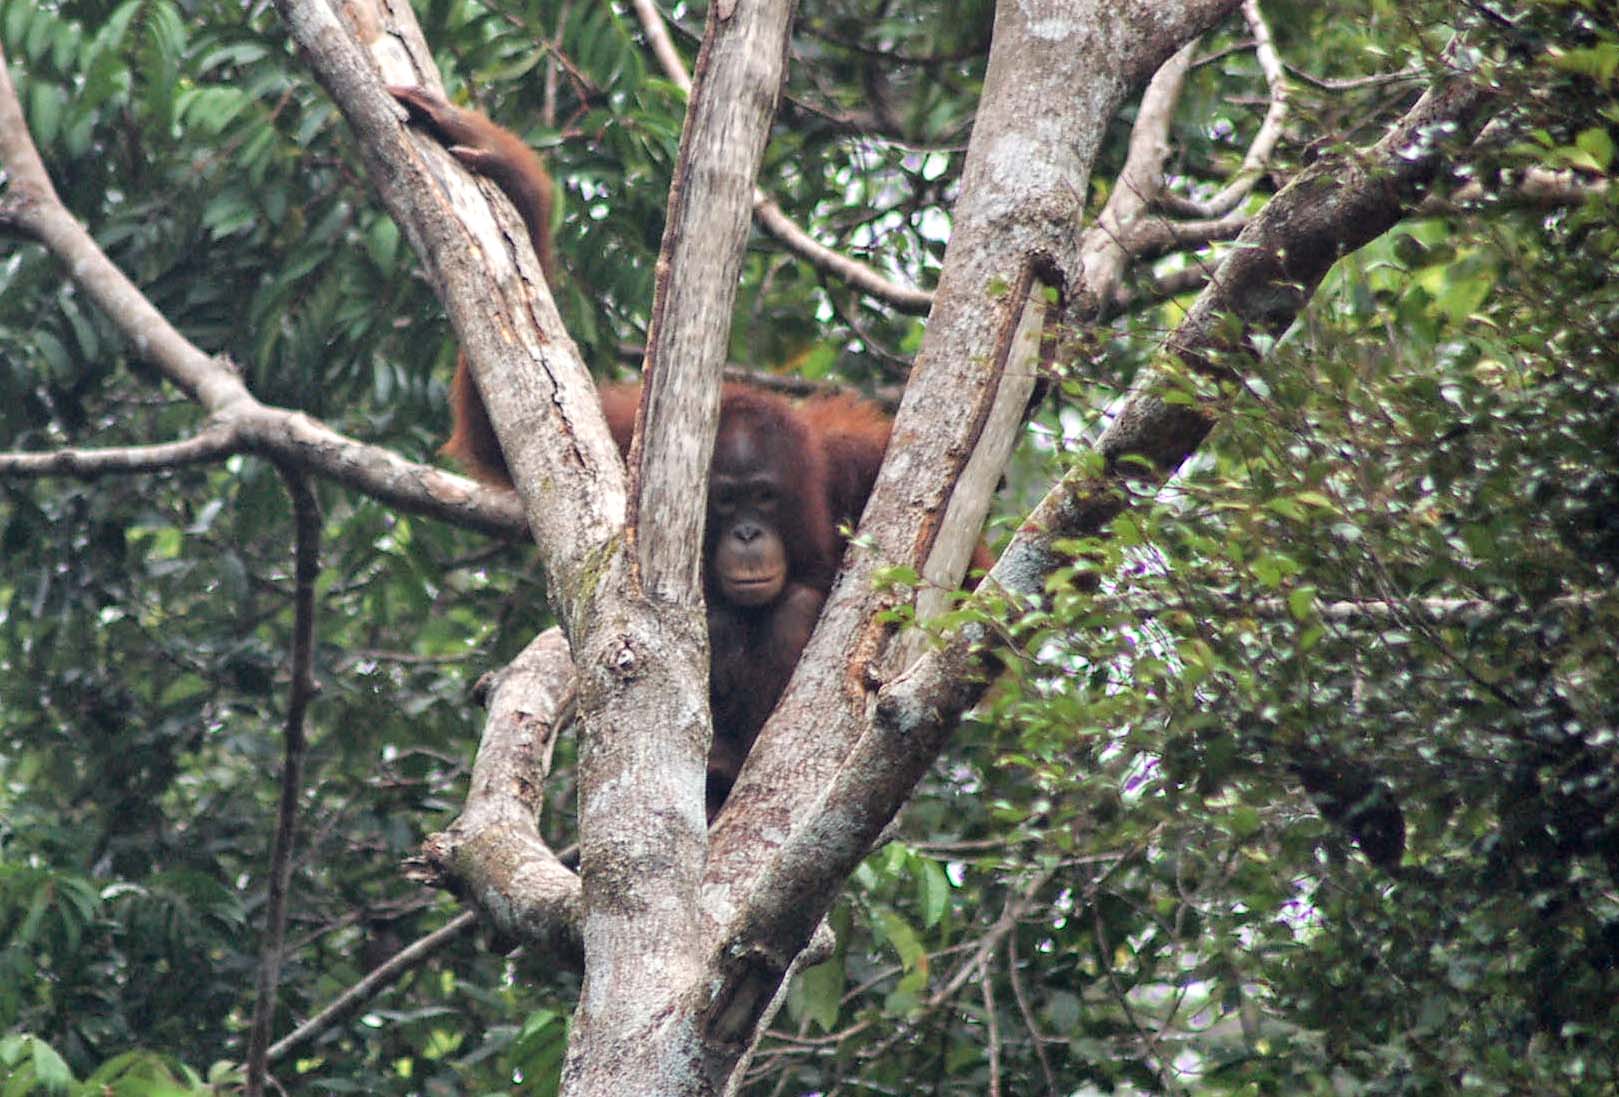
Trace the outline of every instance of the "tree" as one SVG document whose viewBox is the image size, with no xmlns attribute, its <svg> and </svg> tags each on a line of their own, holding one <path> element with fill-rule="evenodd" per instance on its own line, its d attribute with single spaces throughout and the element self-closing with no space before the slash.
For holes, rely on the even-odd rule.
<svg viewBox="0 0 1619 1097">
<path fill-rule="evenodd" d="M 396 1092 L 526 1083 L 571 1093 L 889 1090 L 1024 1092 L 1608 1087 L 1619 927 L 1612 514 L 1617 489 L 1611 141 L 1619 41 L 1591 9 L 1343 6 L 999 4 L 943 18 L 930 6 L 717 4 L 699 35 L 686 10 L 545 2 L 524 13 L 464 4 L 408 10 L 279 0 L 276 15 L 223 5 L 8 2 L 0 29 L 18 84 L 0 83 L 0 228 L 29 243 L 5 264 L 6 414 L 4 640 L 7 817 L 0 899 L 12 1078 L 173 1087 L 180 1062 L 245 1059 L 247 1080 Z M 707 724 L 697 516 L 726 361 L 902 393 L 889 459 L 798 674 L 712 829 L 702 811 Z M 447 83 L 542 137 L 567 192 L 562 285 L 548 287 L 506 204 L 403 122 L 383 83 L 435 86 Z M 422 463 L 451 347 L 398 239 L 404 229 L 481 383 L 522 501 Z M 586 364 L 614 364 L 627 344 L 644 363 L 647 406 L 630 469 L 614 458 Z M 463 803 L 451 809 L 468 724 L 458 675 L 501 663 Z M 953 595 L 1003 475 L 998 563 L 970 597 Z M 423 901 L 391 865 L 432 824 L 409 870 L 476 910 Z M 337 990 L 430 925 L 439 928 L 345 995 Z M 485 534 L 531 537 L 537 554 L 483 547 Z M 269 825 L 275 733 L 282 733 L 278 825 Z M 447 948 L 446 982 L 414 965 Z M 406 973 L 391 1017 L 374 995 Z M 497 956 L 524 945 L 514 988 Z"/>
</svg>

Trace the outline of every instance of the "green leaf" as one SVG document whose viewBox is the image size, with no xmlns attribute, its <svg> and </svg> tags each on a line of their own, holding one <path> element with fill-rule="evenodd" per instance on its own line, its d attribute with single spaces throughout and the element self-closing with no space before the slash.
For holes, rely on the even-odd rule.
<svg viewBox="0 0 1619 1097">
<path fill-rule="evenodd" d="M 1262 821 L 1259 812 L 1250 806 L 1242 805 L 1232 811 L 1230 818 L 1230 826 L 1233 834 L 1242 839 L 1251 838 L 1262 830 Z"/>
<path fill-rule="evenodd" d="M 922 856 L 916 856 L 913 861 L 918 887 L 918 900 L 924 927 L 930 929 L 936 926 L 949 910 L 952 888 L 942 866 L 935 860 Z"/>
<path fill-rule="evenodd" d="M 1139 525 L 1132 514 L 1124 513 L 1115 518 L 1111 525 L 1115 540 L 1118 545 L 1125 548 L 1137 547 L 1143 544 L 1145 540 Z"/>
<path fill-rule="evenodd" d="M 906 972 L 925 971 L 927 966 L 927 954 L 916 931 L 903 917 L 890 907 L 878 907 L 873 913 L 876 928 L 880 930 L 882 938 L 895 949 Z"/>
<path fill-rule="evenodd" d="M 53 30 L 56 24 L 54 20 L 47 18 L 33 20 L 22 43 L 22 53 L 30 62 L 38 62 L 41 56 L 49 47 Z"/>
<path fill-rule="evenodd" d="M 377 217 L 372 220 L 365 235 L 367 251 L 374 263 L 384 271 L 392 271 L 396 266 L 399 254 L 401 235 L 395 222 L 390 217 Z"/>
<path fill-rule="evenodd" d="M 1337 503 L 1327 496 L 1319 492 L 1313 491 L 1303 491 L 1294 494 L 1293 498 L 1299 502 L 1308 505 L 1335 512 L 1340 509 Z"/>
<path fill-rule="evenodd" d="M 75 1079 L 67 1064 L 57 1052 L 42 1040 L 34 1037 L 31 1041 L 31 1060 L 36 1079 L 51 1093 L 64 1093 L 71 1087 Z"/>
<path fill-rule="evenodd" d="M 836 1026 L 846 983 L 844 966 L 841 960 L 833 960 L 804 969 L 796 981 L 795 1015 L 812 1020 L 822 1031 L 831 1032 Z"/>
<path fill-rule="evenodd" d="M 28 97 L 28 125 L 35 142 L 42 147 L 49 147 L 55 143 L 63 121 L 63 110 L 66 100 L 60 89 L 46 82 L 30 82 Z"/>
<path fill-rule="evenodd" d="M 1081 1003 L 1078 996 L 1068 991 L 1059 989 L 1051 993 L 1047 998 L 1043 1012 L 1048 1023 L 1054 1031 L 1060 1034 L 1070 1034 L 1078 1030 L 1082 1017 Z"/>
<path fill-rule="evenodd" d="M 1274 498 L 1267 501 L 1265 505 L 1267 509 L 1284 517 L 1296 521 L 1305 521 L 1307 512 L 1292 498 Z"/>
<path fill-rule="evenodd" d="M 1613 138 L 1607 129 L 1599 128 L 1591 128 L 1583 131 L 1576 137 L 1576 145 L 1586 156 L 1590 165 L 1599 172 L 1605 173 L 1613 162 L 1615 148 Z"/>
<path fill-rule="evenodd" d="M 1314 586 L 1301 586 L 1290 592 L 1287 597 L 1287 604 L 1289 613 L 1294 620 L 1302 622 L 1309 620 L 1313 614 L 1318 591 Z"/>
<path fill-rule="evenodd" d="M 48 23 L 56 16 L 42 7 L 30 2 L 14 0 L 4 13 L 3 29 L 6 42 L 16 43 L 25 40 L 33 19 L 43 23 Z"/>
</svg>

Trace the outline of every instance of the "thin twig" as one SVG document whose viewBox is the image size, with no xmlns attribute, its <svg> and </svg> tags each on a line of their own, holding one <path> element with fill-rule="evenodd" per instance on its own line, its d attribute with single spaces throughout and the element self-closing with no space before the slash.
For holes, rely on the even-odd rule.
<svg viewBox="0 0 1619 1097">
<path fill-rule="evenodd" d="M 985 1012 L 986 1035 L 989 1072 L 987 1092 L 988 1097 L 1000 1097 L 1001 1087 L 1000 1039 L 993 986 L 991 957 L 987 957 L 980 968 L 980 986 Z"/>
<path fill-rule="evenodd" d="M 760 229 L 775 238 L 793 254 L 863 293 L 882 301 L 903 312 L 921 315 L 931 308 L 932 292 L 895 283 L 870 266 L 834 251 L 817 241 L 800 227 L 760 188 L 755 186 L 753 192 L 753 216 Z M 654 0 L 633 0 L 635 9 L 654 54 L 669 80 L 689 95 L 691 81 Z"/>
<path fill-rule="evenodd" d="M 284 746 L 285 754 L 276 830 L 272 847 L 264 945 L 260 964 L 247 1060 L 246 1094 L 250 1097 L 261 1097 L 264 1086 L 270 1030 L 273 1023 L 283 948 L 297 815 L 307 743 L 305 716 L 316 689 L 313 672 L 315 633 L 315 586 L 319 573 L 320 508 L 308 478 L 303 472 L 283 466 L 281 471 L 293 504 L 295 532 L 295 614 L 292 644 L 292 668 Z"/>
<path fill-rule="evenodd" d="M 1106 981 L 1131 1028 L 1135 1030 L 1149 1067 L 1157 1076 L 1161 1088 L 1168 1093 L 1180 1093 L 1164 1064 L 1150 1053 L 1156 1042 L 1156 1036 L 1147 1030 L 1130 1004 L 1127 991 L 1123 986 L 1109 959 L 1112 953 L 1112 948 L 1108 940 L 1099 905 L 1093 903 L 1091 907 L 1093 927 L 1096 936 L 1097 952 L 1105 971 Z"/>
<path fill-rule="evenodd" d="M 1052 866 L 1037 873 L 1021 891 L 1009 898 L 996 922 L 987 929 L 973 953 L 941 987 L 925 1001 L 912 1019 L 932 1013 L 951 1000 L 983 967 L 992 953 L 1015 927 L 1034 897 L 1054 876 L 1059 866 Z M 879 1059 L 900 1042 L 911 1037 L 912 1025 L 901 1025 L 889 1036 L 864 1053 L 862 1057 L 870 1062 Z"/>
<path fill-rule="evenodd" d="M 1177 196 L 1173 197 L 1172 210 L 1178 214 L 1207 219 L 1220 219 L 1233 211 L 1252 190 L 1268 164 L 1280 139 L 1289 108 L 1289 93 L 1285 68 L 1276 47 L 1272 33 L 1257 0 L 1243 0 L 1242 11 L 1254 38 L 1255 55 L 1267 84 L 1270 99 L 1267 113 L 1246 152 L 1242 164 L 1226 186 L 1209 199 L 1203 201 Z"/>
<path fill-rule="evenodd" d="M 479 916 L 475 910 L 466 910 L 457 915 L 443 926 L 406 947 L 369 973 L 316 1014 L 267 1049 L 267 1058 L 272 1062 L 280 1059 L 295 1047 L 334 1025 L 360 1008 L 407 972 L 417 967 L 476 925 Z"/>
<path fill-rule="evenodd" d="M 1009 982 L 1018 1008 L 1028 1032 L 1046 1084 L 1046 1092 L 1053 1097 L 1057 1097 L 1058 1090 L 1054 1074 L 1044 1045 L 1045 1037 L 1036 1020 L 1025 993 L 1019 971 L 1020 960 L 1017 948 L 1017 932 L 1007 935 L 1008 969 Z"/>
<path fill-rule="evenodd" d="M 1316 76 L 1294 64 L 1287 64 L 1286 71 L 1300 81 L 1325 91 L 1338 92 L 1385 85 L 1391 83 L 1414 82 L 1423 79 L 1423 70 L 1414 67 L 1387 73 L 1380 73 L 1349 79 L 1333 79 Z"/>
</svg>

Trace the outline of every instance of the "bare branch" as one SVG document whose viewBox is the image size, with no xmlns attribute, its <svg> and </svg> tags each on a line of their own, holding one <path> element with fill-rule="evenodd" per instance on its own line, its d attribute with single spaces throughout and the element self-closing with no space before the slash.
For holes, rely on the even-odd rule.
<svg viewBox="0 0 1619 1097">
<path fill-rule="evenodd" d="M 1201 289 L 1212 277 L 1212 267 L 1200 264 L 1188 266 L 1162 275 L 1146 274 L 1138 287 L 1121 286 L 1115 289 L 1112 308 L 1118 311 L 1126 311 L 1148 302 L 1158 301 Z"/>
<path fill-rule="evenodd" d="M 295 613 L 291 658 L 291 677 L 285 733 L 283 774 L 269 871 L 265 931 L 246 1060 L 246 1092 L 253 1097 L 263 1094 L 271 1029 L 274 1019 L 285 932 L 292 863 L 307 742 L 305 716 L 316 689 L 313 672 L 315 637 L 315 585 L 319 576 L 320 509 L 309 481 L 302 471 L 283 468 L 282 472 L 293 506 L 295 538 Z"/>
<path fill-rule="evenodd" d="M 1174 221 L 1158 216 L 1149 216 L 1135 223 L 1124 237 L 1126 249 L 1132 258 L 1150 260 L 1172 251 L 1198 247 L 1216 241 L 1232 240 L 1248 225 L 1249 217 L 1244 211 L 1234 211 L 1224 216 L 1208 220 L 1186 221 Z"/>
<path fill-rule="evenodd" d="M 1006 937 L 1008 980 L 1025 1027 L 1030 1035 L 1030 1042 L 1040 1066 L 1048 1097 L 1054 1097 L 1060 1093 L 1045 1046 L 1047 1038 L 1042 1030 L 1024 990 L 1022 977 L 1019 971 L 1020 962 L 1016 932 L 1011 932 Z"/>
<path fill-rule="evenodd" d="M 402 458 L 390 450 L 351 439 L 300 412 L 265 405 L 247 395 L 202 429 L 194 438 L 176 443 L 103 449 L 0 453 L 0 475 L 33 478 L 58 475 L 85 478 L 103 475 L 144 473 L 215 461 L 238 452 L 252 453 L 336 482 L 400 509 L 504 538 L 524 537 L 528 526 L 519 501 L 509 492 L 490 488 L 450 472 Z"/>
<path fill-rule="evenodd" d="M 926 1000 L 917 1007 L 918 1013 L 927 1014 L 944 1007 L 973 979 L 985 972 L 994 954 L 1016 929 L 1020 921 L 1035 899 L 1057 873 L 1057 865 L 1039 870 L 1015 893 L 1009 896 L 995 922 L 979 937 L 973 950 Z M 900 1042 L 908 1038 L 908 1031 L 902 1028 L 862 1054 L 869 1059 L 879 1059 Z"/>
<path fill-rule="evenodd" d="M 1420 81 L 1423 77 L 1422 69 L 1414 67 L 1389 73 L 1378 73 L 1356 78 L 1334 79 L 1319 77 L 1293 64 L 1286 64 L 1286 72 L 1306 84 L 1323 90 L 1335 92 L 1354 90 L 1365 87 L 1375 87 L 1393 83 Z"/>
<path fill-rule="evenodd" d="M 1558 171 L 1541 168 L 1531 168 L 1525 173 L 1520 185 L 1520 193 L 1528 200 L 1547 205 L 1561 205 L 1578 203 L 1606 193 L 1612 181 L 1606 177 L 1594 178 L 1580 175 L 1572 170 Z"/>
<path fill-rule="evenodd" d="M 1197 42 L 1193 39 L 1162 64 L 1143 93 L 1128 148 L 1126 162 L 1095 225 L 1085 235 L 1081 247 L 1084 276 L 1083 291 L 1099 302 L 1115 296 L 1133 249 L 1129 237 L 1137 222 L 1145 215 L 1162 188 L 1163 167 L 1170 151 L 1169 132 Z"/>
<path fill-rule="evenodd" d="M 184 441 L 163 444 L 96 449 L 66 449 L 42 452 L 0 452 L 0 477 L 30 478 L 59 476 L 89 480 L 104 475 L 145 473 L 219 461 L 246 448 L 240 432 L 228 425 L 217 424 Z"/>
<path fill-rule="evenodd" d="M 654 0 L 633 0 L 633 4 L 645 35 L 664 73 L 673 84 L 689 97 L 692 87 L 690 77 Z"/>
<path fill-rule="evenodd" d="M 451 890 L 474 901 L 498 939 L 534 947 L 562 966 L 577 967 L 581 962 L 579 880 L 548 847 L 538 833 L 538 815 L 557 737 L 571 719 L 576 695 L 574 668 L 565 638 L 558 628 L 542 633 L 497 676 L 489 694 L 489 712 L 461 814 L 447 829 L 424 840 L 419 857 L 406 865 L 409 876 Z"/>
<path fill-rule="evenodd" d="M 198 401 L 213 419 L 195 439 L 158 446 L 47 454 L 16 453 L 0 456 L 0 474 L 30 476 L 152 471 L 246 451 L 323 476 L 404 510 L 499 535 L 520 537 L 527 526 L 520 507 L 510 494 L 482 487 L 462 477 L 404 459 L 386 449 L 355 441 L 300 413 L 267 406 L 252 397 L 229 361 L 205 354 L 178 333 L 98 247 L 93 238 L 60 203 L 29 135 L 3 58 L 0 53 L 0 162 L 14 177 L 4 200 L 0 223 L 43 243 L 145 360 Z"/>
<path fill-rule="evenodd" d="M 1256 58 L 1266 79 L 1270 100 L 1266 115 L 1247 150 L 1241 165 L 1226 185 L 1209 199 L 1201 201 L 1173 195 L 1172 212 L 1204 219 L 1218 219 L 1226 216 L 1250 193 L 1267 166 L 1280 138 L 1289 107 L 1289 94 L 1285 69 L 1274 43 L 1274 38 L 1257 0 L 1243 0 L 1242 12 L 1254 37 Z"/>
<path fill-rule="evenodd" d="M 996 1005 L 994 993 L 994 975 L 989 957 L 980 967 L 979 981 L 985 1016 L 986 1042 L 986 1054 L 989 1064 L 989 1075 L 986 1093 L 991 1097 L 1001 1097 L 1000 1039 Z"/>
<path fill-rule="evenodd" d="M 1154 203 L 1169 198 L 1162 188 L 1162 171 L 1169 152 L 1169 133 L 1196 42 L 1191 42 L 1165 62 L 1141 96 L 1141 105 L 1130 139 L 1130 151 L 1107 204 L 1080 244 L 1085 264 L 1085 288 L 1091 299 L 1107 307 L 1126 299 L 1119 290 L 1129 260 L 1153 259 L 1166 253 L 1236 236 L 1248 222 L 1247 214 L 1236 212 L 1198 222 L 1175 222 L 1152 212 Z"/>
<path fill-rule="evenodd" d="M 0 223 L 9 228 L 18 227 L 13 219 L 17 207 L 39 202 L 60 205 L 60 201 L 31 136 L 5 60 L 4 49 L 0 46 L 0 164 L 4 165 L 10 177 L 3 205 L 0 209 Z"/>
<path fill-rule="evenodd" d="M 1515 602 L 1506 604 L 1479 599 L 1445 598 L 1420 598 L 1414 599 L 1332 601 L 1317 604 L 1316 611 L 1326 620 L 1351 624 L 1379 624 L 1425 618 L 1435 621 L 1474 624 L 1504 615 L 1522 613 L 1523 607 Z M 1594 604 L 1612 593 L 1584 592 L 1552 599 L 1546 604 L 1560 610 L 1574 610 Z M 1284 602 L 1278 599 L 1268 599 L 1240 605 L 1241 611 L 1281 616 L 1290 612 Z"/>
<path fill-rule="evenodd" d="M 1176 1083 L 1174 1063 L 1166 1063 L 1156 1051 L 1163 1031 L 1149 1032 L 1141 1020 L 1112 962 L 1113 946 L 1109 943 L 1101 907 L 1093 903 L 1091 907 L 1092 925 L 1102 962 L 1107 985 L 1112 992 L 1114 1001 L 1136 1034 L 1141 1056 L 1152 1068 L 1157 1076 L 1161 1092 L 1177 1097 L 1186 1091 Z"/>
<path fill-rule="evenodd" d="M 406 512 L 426 515 L 472 529 L 507 537 L 523 537 L 530 529 L 521 502 L 511 492 L 489 487 L 447 471 L 401 458 L 389 449 L 352 440 L 303 413 L 272 407 L 250 400 L 234 408 L 225 423 L 240 431 L 249 449 L 260 455 L 291 463 L 370 496 Z"/>
<path fill-rule="evenodd" d="M 370 1003 L 373 998 L 405 974 L 419 966 L 478 924 L 478 914 L 468 909 L 458 914 L 442 927 L 406 947 L 365 976 L 312 1017 L 267 1049 L 268 1062 L 275 1062 L 300 1045 L 319 1035 Z"/>
<path fill-rule="evenodd" d="M 841 254 L 818 242 L 788 217 L 777 202 L 755 185 L 752 198 L 754 219 L 762 231 L 776 238 L 788 251 L 858 291 L 906 313 L 924 315 L 932 305 L 932 292 L 898 284 L 868 265 Z M 635 9 L 654 54 L 671 82 L 690 94 L 691 82 L 654 0 L 634 0 Z"/>
</svg>

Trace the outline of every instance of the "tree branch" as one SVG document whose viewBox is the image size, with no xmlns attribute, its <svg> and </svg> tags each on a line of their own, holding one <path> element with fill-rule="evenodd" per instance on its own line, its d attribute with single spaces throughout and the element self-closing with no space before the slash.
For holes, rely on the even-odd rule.
<svg viewBox="0 0 1619 1097">
<path fill-rule="evenodd" d="M 642 401 L 630 463 L 635 472 L 627 534 L 636 567 L 624 585 L 643 595 L 624 607 L 631 620 L 601 635 L 612 647 L 577 646 L 579 666 L 602 680 L 580 686 L 585 723 L 579 770 L 584 943 L 589 963 L 564 1070 L 577 1093 L 624 1093 L 625 1075 L 642 1078 L 649 1094 L 671 1062 L 707 1082 L 692 1091 L 723 1090 L 756 1014 L 737 1017 L 738 1032 L 668 1025 L 663 1018 L 702 1008 L 712 993 L 700 912 L 707 829 L 705 780 L 710 734 L 701 559 L 705 510 L 691 501 L 704 498 L 719 414 L 722 373 L 749 224 L 751 199 L 784 76 L 792 0 L 711 4 L 688 104 L 656 273 Z M 613 994 L 588 993 L 594 980 L 612 980 Z"/>
<path fill-rule="evenodd" d="M 60 203 L 27 130 L 5 60 L 0 51 L 0 162 L 14 178 L 0 206 L 0 224 L 42 243 L 62 264 L 72 279 L 114 323 L 143 359 L 202 405 L 212 420 L 194 439 L 151 447 L 0 455 L 0 474 L 31 476 L 142 472 L 220 458 L 234 452 L 249 452 L 326 477 L 403 510 L 498 535 L 519 536 L 528 528 L 520 507 L 508 492 L 494 491 L 454 474 L 404 459 L 386 449 L 353 440 L 300 413 L 265 405 L 249 394 L 229 360 L 208 356 L 184 338 L 104 254 L 91 236 Z"/>
<path fill-rule="evenodd" d="M 925 315 L 931 306 L 933 293 L 896 283 L 868 265 L 837 252 L 818 242 L 793 221 L 763 189 L 755 186 L 752 195 L 753 218 L 762 231 L 773 237 L 791 253 L 856 290 L 905 313 Z M 654 0 L 633 0 L 636 12 L 655 56 L 670 81 L 689 94 L 692 84 Z"/>
<path fill-rule="evenodd" d="M 1034 371 L 1006 368 L 1023 342 L 1046 354 L 1064 291 L 1079 284 L 1082 271 L 1073 225 L 1079 220 L 1090 166 L 1108 120 L 1131 87 L 1235 5 L 1231 2 L 1183 5 L 1172 18 L 1158 6 L 1137 5 L 1121 21 L 1117 7 L 1049 1 L 999 5 L 984 91 L 938 295 L 877 487 L 857 534 L 864 551 L 852 552 L 786 696 L 751 753 L 712 836 L 707 884 L 712 908 L 727 915 L 714 934 L 714 965 L 725 974 L 718 1006 L 743 1015 L 770 995 L 785 970 L 782 949 L 807 941 L 842 880 L 857 864 L 945 742 L 931 721 L 951 723 L 979 687 L 957 678 L 958 695 L 931 693 L 913 721 L 889 721 L 879 705 L 876 725 L 862 738 L 893 636 L 878 614 L 902 605 L 906 598 L 876 584 L 879 567 L 907 566 L 925 574 L 963 470 L 982 444 L 974 477 L 998 478 L 1012 434 L 984 443 L 996 405 L 1026 407 Z M 980 509 L 957 526 L 962 569 L 984 516 Z M 953 669 L 971 670 L 977 659 L 960 658 Z M 959 583 L 942 568 L 934 582 Z"/>
<path fill-rule="evenodd" d="M 1170 152 L 1169 134 L 1198 39 L 1193 39 L 1162 64 L 1142 94 L 1125 161 L 1108 200 L 1093 227 L 1085 233 L 1081 246 L 1083 281 L 1081 292 L 1101 303 L 1115 297 L 1133 250 L 1128 236 L 1161 191 L 1164 165 Z"/>
<path fill-rule="evenodd" d="M 267 1052 L 274 1017 L 283 952 L 292 862 L 307 741 L 305 716 L 316 689 L 313 670 L 315 639 L 315 585 L 319 576 L 320 509 L 308 479 L 300 470 L 281 470 L 293 505 L 295 537 L 295 612 L 282 781 L 268 879 L 265 931 L 246 1060 L 246 1093 L 253 1097 L 263 1094 L 268 1059 Z"/>
<path fill-rule="evenodd" d="M 1278 334 L 1297 315 L 1337 257 L 1374 239 L 1414 203 L 1440 164 L 1444 137 L 1472 122 L 1488 90 L 1462 76 L 1437 85 L 1372 149 L 1318 164 L 1278 195 L 1253 221 L 1168 345 L 1181 359 L 1207 370 L 1258 333 Z M 982 654 L 995 640 L 982 625 L 969 625 L 877 692 L 873 725 L 848 753 L 819 803 L 805 810 L 766 870 L 768 884 L 753 891 L 756 905 L 736 918 L 737 932 L 751 932 L 754 921 L 789 923 L 795 933 L 806 932 L 803 920 L 819 916 L 814 897 L 825 889 L 823 874 L 852 869 L 946 741 L 960 713 L 981 694 L 983 679 Z M 1132 491 L 1148 495 L 1204 440 L 1218 409 L 1164 402 L 1147 385 L 1131 400 L 1097 444 L 1107 467 L 1094 475 L 1082 464 L 1051 491 L 1024 524 L 975 597 L 1039 598 L 1047 574 L 1065 560 L 1055 543 L 1064 537 L 1105 535 L 1106 523 L 1125 508 Z M 1148 464 L 1122 459 L 1140 455 Z"/>
<path fill-rule="evenodd" d="M 728 20 L 713 12 L 696 62 L 697 82 L 688 89 L 688 106 L 658 261 L 644 376 L 643 407 L 631 463 L 637 471 L 629 524 L 635 532 L 642 583 L 650 597 L 700 607 L 704 508 L 691 506 L 691 500 L 704 497 L 720 402 L 721 378 L 748 229 L 749 199 L 764 151 L 784 74 L 791 4 L 772 0 L 737 9 Z M 702 180 L 693 178 L 693 164 L 702 165 Z"/>
<path fill-rule="evenodd" d="M 1124 247 L 1132 259 L 1151 260 L 1173 251 L 1199 247 L 1215 241 L 1224 241 L 1236 238 L 1250 221 L 1247 212 L 1237 210 L 1220 217 L 1206 220 L 1176 221 L 1159 216 L 1145 217 L 1135 223 L 1123 237 Z"/>
<path fill-rule="evenodd" d="M 1270 102 L 1264 119 L 1245 153 L 1242 164 L 1223 188 L 1205 201 L 1166 193 L 1163 197 L 1174 213 L 1208 220 L 1220 221 L 1233 211 L 1250 193 L 1267 166 L 1280 139 L 1289 108 L 1289 93 L 1285 69 L 1274 42 L 1274 38 L 1257 0 L 1243 0 L 1242 11 L 1254 39 L 1255 55 L 1268 86 Z"/>
<path fill-rule="evenodd" d="M 1165 63 L 1144 92 L 1125 167 L 1103 212 L 1085 238 L 1087 289 L 1100 303 L 1117 302 L 1125 264 L 1133 260 L 1150 260 L 1169 252 L 1236 237 L 1248 223 L 1247 214 L 1237 208 L 1260 178 L 1278 143 L 1288 111 L 1288 92 L 1283 65 L 1257 0 L 1243 0 L 1243 14 L 1253 32 L 1255 52 L 1270 89 L 1270 107 L 1237 172 L 1222 190 L 1206 201 L 1195 201 L 1163 190 L 1162 171 L 1168 152 L 1168 133 L 1188 69 L 1194 43 Z M 1150 211 L 1159 206 L 1199 220 L 1176 221 Z"/>
<path fill-rule="evenodd" d="M 42 452 L 0 452 L 0 475 L 18 478 L 63 477 L 90 479 L 105 475 L 152 472 L 219 461 L 246 448 L 240 431 L 224 424 L 215 424 L 184 441 L 163 444 L 96 449 L 65 449 Z"/>
<path fill-rule="evenodd" d="M 337 1024 L 370 1002 L 377 994 L 477 925 L 478 914 L 468 909 L 458 914 L 442 927 L 408 946 L 383 963 L 282 1039 L 269 1046 L 266 1057 L 269 1062 L 278 1061 L 295 1048 Z"/>
<path fill-rule="evenodd" d="M 555 627 L 539 635 L 495 679 L 488 698 L 489 710 L 462 811 L 450 827 L 425 839 L 418 857 L 407 863 L 407 874 L 425 883 L 449 889 L 475 902 L 499 942 L 526 944 L 562 965 L 577 968 L 581 964 L 580 883 L 539 836 L 538 815 L 557 737 L 572 717 L 576 696 L 574 667 L 564 635 Z"/>
<path fill-rule="evenodd" d="M 1045 1045 L 1048 1039 L 1040 1026 L 1025 992 L 1019 969 L 1021 962 L 1017 945 L 1017 935 L 1015 931 L 1006 936 L 1008 979 L 1014 998 L 1030 1039 L 1030 1043 L 1041 1069 L 1047 1097 L 1056 1097 L 1060 1093 Z"/>
<path fill-rule="evenodd" d="M 1433 86 L 1374 147 L 1324 159 L 1298 177 L 1255 216 L 1177 331 L 1165 346 L 1195 368 L 1221 377 L 1222 359 L 1236 352 L 1251 354 L 1255 334 L 1279 335 L 1303 309 L 1336 258 L 1375 239 L 1420 200 L 1425 185 L 1440 168 L 1447 139 L 1471 126 L 1489 95 L 1488 88 L 1462 73 Z M 1107 462 L 1104 471 L 1092 474 L 1084 463 L 1052 489 L 1026 520 L 976 596 L 1038 599 L 1046 575 L 1065 559 L 1055 546 L 1060 539 L 1105 535 L 1107 523 L 1135 497 L 1149 497 L 1199 445 L 1217 420 L 1219 407 L 1166 402 L 1155 393 L 1159 380 L 1143 382 L 1096 445 Z M 982 626 L 968 626 L 950 642 L 927 655 L 879 694 L 873 741 L 929 757 L 977 691 L 965 684 L 980 674 L 980 652 L 993 641 Z M 887 787 L 866 777 L 882 749 L 862 742 L 840 773 L 827 799 L 846 803 Z M 891 806 L 880 799 L 870 806 L 878 812 Z"/>
<path fill-rule="evenodd" d="M 429 51 L 405 0 L 355 0 L 344 5 L 341 21 L 324 0 L 276 0 L 276 5 L 301 53 L 352 128 L 369 175 L 388 209 L 408 235 L 445 304 L 501 444 L 550 581 L 548 589 L 567 631 L 595 613 L 574 601 L 582 591 L 594 591 L 602 553 L 621 530 L 624 507 L 622 464 L 608 433 L 594 385 L 556 311 L 520 219 L 493 183 L 476 181 L 444 148 L 404 126 L 405 112 L 386 92 L 383 84 L 439 87 Z"/>
</svg>

